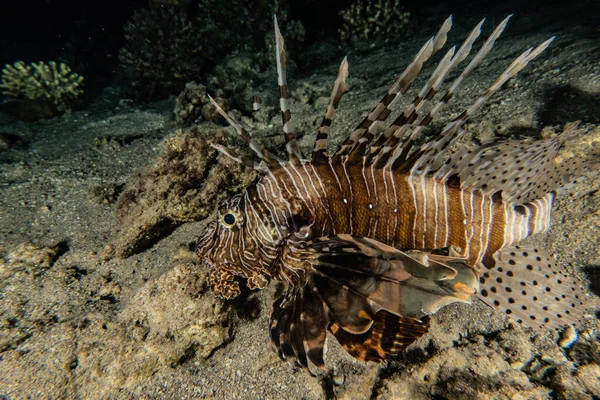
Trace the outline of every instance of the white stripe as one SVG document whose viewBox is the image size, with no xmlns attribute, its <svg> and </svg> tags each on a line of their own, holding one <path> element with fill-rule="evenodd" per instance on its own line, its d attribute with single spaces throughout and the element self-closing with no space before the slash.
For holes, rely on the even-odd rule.
<svg viewBox="0 0 600 400">
<path fill-rule="evenodd" d="M 344 198 L 345 196 L 344 191 L 340 181 L 334 169 L 330 158 L 328 164 L 337 182 L 341 193 Z"/>
<path fill-rule="evenodd" d="M 435 228 L 434 237 L 433 243 L 436 248 L 438 244 L 437 241 L 439 225 L 438 216 L 438 197 L 437 188 L 438 182 L 434 178 L 433 183 L 433 193 L 435 209 L 434 220 L 434 224 Z"/>
<path fill-rule="evenodd" d="M 350 193 L 350 202 L 353 202 L 353 196 L 352 183 L 350 179 L 346 168 L 346 164 L 344 162 L 342 165 L 345 176 L 347 180 Z"/>
<path fill-rule="evenodd" d="M 297 168 L 295 164 L 291 163 L 286 164 L 289 165 L 290 165 L 292 169 L 298 175 L 298 179 L 299 178 L 303 188 L 304 188 L 306 194 L 306 198 L 310 201 L 311 195 L 306 185 L 305 180 L 301 173 L 300 172 Z"/>
<path fill-rule="evenodd" d="M 414 205 L 415 209 L 415 214 L 413 222 L 413 240 L 412 247 L 416 247 L 416 238 L 417 222 L 419 214 L 419 210 L 417 202 L 416 190 L 415 190 L 412 177 L 409 176 L 408 180 L 409 186 L 411 190 Z"/>
<path fill-rule="evenodd" d="M 398 205 L 396 193 L 396 184 L 394 179 L 394 175 L 390 169 L 388 174 L 392 183 L 392 185 L 394 192 L 394 217 L 395 223 L 393 233 L 394 241 L 394 245 L 398 245 L 400 244 L 398 239 L 399 239 L 396 234 L 398 227 L 399 220 Z M 383 171 L 384 175 L 386 170 L 386 169 L 384 166 Z M 395 241 L 398 240 L 398 242 Z"/>
<path fill-rule="evenodd" d="M 449 238 L 450 230 L 448 214 L 448 202 L 447 187 L 446 183 L 443 183 L 444 206 L 445 218 L 445 235 L 444 246 L 442 247 L 447 247 Z"/>
<path fill-rule="evenodd" d="M 535 210 L 534 224 L 533 229 L 533 233 L 538 233 L 540 228 L 540 219 L 541 210 L 539 206 L 538 207 L 538 202 L 537 200 L 533 202 L 532 201 L 531 205 Z"/>
<path fill-rule="evenodd" d="M 387 176 L 385 173 L 385 168 L 381 168 L 380 170 L 382 174 L 382 178 L 384 183 L 386 200 L 386 204 L 391 205 L 389 204 L 390 202 L 388 193 Z"/>
<path fill-rule="evenodd" d="M 371 172 L 373 187 L 373 192 L 375 196 L 375 200 L 377 204 L 379 203 L 378 200 L 378 194 L 376 184 L 377 186 L 374 171 L 374 167 L 372 163 L 371 166 Z M 364 160 L 366 160 L 366 157 L 364 157 Z"/>
<path fill-rule="evenodd" d="M 485 248 L 484 242 L 485 238 L 484 239 L 485 221 L 485 213 L 484 209 L 485 205 L 485 197 L 483 193 L 479 191 L 479 194 L 481 198 L 481 203 L 480 212 L 481 222 L 479 234 L 480 248 L 477 259 L 478 261 L 482 259 L 484 250 Z"/>
<path fill-rule="evenodd" d="M 352 183 L 347 172 L 346 165 L 345 163 L 342 163 L 343 170 L 346 178 L 347 179 L 350 193 L 350 207 L 346 208 L 348 209 L 349 221 L 350 234 L 353 234 L 353 208 L 354 204 L 353 197 Z"/>
<path fill-rule="evenodd" d="M 494 204 L 491 198 L 489 197 L 488 196 L 487 200 L 489 204 L 488 209 L 489 214 L 487 223 L 486 236 L 486 243 L 485 250 L 483 254 L 488 251 L 487 250 L 491 237 L 491 232 L 493 224 L 493 217 L 494 219 L 493 208 Z"/>
<path fill-rule="evenodd" d="M 425 180 L 425 176 L 421 174 L 420 179 L 421 187 L 423 199 L 423 227 L 422 240 L 422 244 L 421 248 L 425 249 L 426 247 L 427 222 L 427 184 Z"/>
<path fill-rule="evenodd" d="M 367 195 L 368 199 L 371 199 L 371 195 L 369 185 L 367 179 L 366 180 L 364 161 L 361 170 L 361 172 L 365 186 L 367 191 Z"/>
<path fill-rule="evenodd" d="M 277 187 L 279 194 L 280 199 L 285 203 L 289 214 L 289 218 L 292 218 L 293 213 L 291 207 L 291 205 L 288 200 L 284 197 L 283 192 L 281 188 L 278 183 L 278 181 L 270 169 L 268 169 L 268 173 L 270 178 Z M 290 191 L 286 188 L 286 192 L 290 193 Z"/>
<path fill-rule="evenodd" d="M 282 226 L 286 224 L 282 223 L 276 211 L 277 211 L 275 206 L 269 199 L 266 188 L 265 187 L 261 182 L 256 183 L 257 194 L 262 203 L 267 205 L 267 207 L 272 215 L 274 215 L 276 222 L 278 226 Z M 261 188 L 264 192 L 264 198 L 261 192 Z"/>
<path fill-rule="evenodd" d="M 465 237 L 466 248 L 464 250 L 463 248 L 463 253 L 467 258 L 469 254 L 469 248 L 468 227 L 468 216 L 466 210 L 464 199 L 464 195 L 465 191 L 464 190 L 460 190 L 461 202 L 461 206 L 463 213 L 463 230 Z"/>
</svg>

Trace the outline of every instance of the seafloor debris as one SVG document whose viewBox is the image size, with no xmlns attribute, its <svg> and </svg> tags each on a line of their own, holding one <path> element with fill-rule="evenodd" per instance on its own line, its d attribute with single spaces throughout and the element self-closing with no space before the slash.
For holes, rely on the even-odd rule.
<svg viewBox="0 0 600 400">
<path fill-rule="evenodd" d="M 80 380 L 97 388 L 99 397 L 109 397 L 117 391 L 134 387 L 161 369 L 177 366 L 192 357 L 206 358 L 230 338 L 229 314 L 231 309 L 208 291 L 207 272 L 199 269 L 193 254 L 179 253 L 177 264 L 167 273 L 149 282 L 130 299 L 127 306 L 116 318 L 108 319 L 100 314 L 87 314 L 78 325 L 79 337 L 75 355 Z"/>
<path fill-rule="evenodd" d="M 205 120 L 215 122 L 222 119 L 215 107 L 211 104 L 207 95 L 207 90 L 205 86 L 192 81 L 187 83 L 184 89 L 176 99 L 174 110 L 175 120 L 179 123 L 185 125 L 197 124 Z M 226 97 L 224 90 L 217 90 L 214 99 L 222 109 L 229 110 L 232 102 Z"/>
</svg>

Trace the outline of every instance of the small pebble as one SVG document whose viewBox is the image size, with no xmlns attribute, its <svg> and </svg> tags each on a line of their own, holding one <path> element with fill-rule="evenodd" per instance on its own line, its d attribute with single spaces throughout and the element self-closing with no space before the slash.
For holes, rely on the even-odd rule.
<svg viewBox="0 0 600 400">
<path fill-rule="evenodd" d="M 336 386 L 340 386 L 344 384 L 345 378 L 344 373 L 340 371 L 338 371 L 334 374 L 333 378 L 333 382 Z"/>
<path fill-rule="evenodd" d="M 559 341 L 558 340 L 558 345 L 563 348 L 566 349 L 570 348 L 578 339 L 578 334 L 576 330 L 573 326 L 568 326 L 563 332 Z"/>
</svg>

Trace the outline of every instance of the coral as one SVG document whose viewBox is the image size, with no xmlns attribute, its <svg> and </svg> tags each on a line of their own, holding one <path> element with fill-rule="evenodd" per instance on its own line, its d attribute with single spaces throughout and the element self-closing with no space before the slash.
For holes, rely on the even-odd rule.
<svg viewBox="0 0 600 400">
<path fill-rule="evenodd" d="M 33 63 L 27 65 L 19 60 L 12 65 L 6 64 L 2 72 L 2 82 L 0 86 L 3 95 L 7 96 L 10 101 L 20 103 L 34 109 L 43 109 L 42 116 L 49 116 L 70 110 L 83 93 L 83 77 L 74 72 L 64 63 L 58 64 L 54 61 Z"/>
<path fill-rule="evenodd" d="M 259 54 L 265 51 L 265 31 L 256 27 L 272 26 L 272 14 L 277 13 L 283 28 L 289 27 L 295 34 L 294 39 L 304 32 L 302 25 L 297 22 L 287 22 L 287 14 L 284 8 L 280 6 L 280 0 L 233 0 L 226 2 L 218 0 L 197 0 L 193 2 L 155 0 L 151 2 L 148 8 L 137 11 L 125 27 L 126 46 L 120 50 L 119 59 L 122 67 L 139 99 L 154 99 L 163 98 L 181 91 L 186 83 L 193 80 L 199 81 L 208 76 L 210 71 L 228 55 L 237 51 L 241 51 Z"/>
<path fill-rule="evenodd" d="M 339 13 L 343 20 L 343 25 L 339 32 L 342 40 L 347 40 L 355 37 L 361 39 L 369 39 L 376 36 L 385 36 L 399 33 L 406 28 L 410 16 L 410 12 L 405 12 L 400 4 L 400 0 L 385 0 L 367 1 L 363 0 L 353 4 L 348 8 L 343 10 Z"/>
<path fill-rule="evenodd" d="M 113 246 L 117 256 L 127 257 L 148 247 L 167 234 L 176 226 L 187 221 L 199 220 L 209 215 L 217 203 L 250 184 L 256 177 L 254 172 L 246 170 L 226 157 L 217 155 L 216 151 L 209 146 L 206 134 L 200 134 L 196 128 L 179 131 L 175 136 L 167 138 L 163 145 L 163 153 L 149 171 L 133 177 L 127 184 L 116 205 L 117 223 L 118 230 L 113 241 Z M 219 134 L 211 133 L 211 140 L 219 141 Z"/>
<path fill-rule="evenodd" d="M 184 125 L 188 125 L 206 120 L 216 122 L 222 118 L 213 105 L 209 101 L 207 94 L 207 90 L 205 86 L 192 81 L 186 84 L 184 89 L 177 98 L 174 110 L 176 122 Z M 231 101 L 225 97 L 225 92 L 221 89 L 212 93 L 215 101 L 219 104 L 222 109 L 228 111 L 231 106 Z"/>
<path fill-rule="evenodd" d="M 210 59 L 214 56 L 215 47 L 211 49 L 204 45 L 207 41 L 203 36 L 204 31 L 174 7 L 152 5 L 148 8 L 136 11 L 129 22 L 124 26 L 125 31 L 126 45 L 119 51 L 119 61 L 135 92 L 139 98 L 152 99 L 165 97 L 182 89 L 185 83 L 197 77 Z"/>
<path fill-rule="evenodd" d="M 184 5 L 190 3 L 191 0 L 150 0 L 152 4 L 153 3 L 159 4 L 176 5 Z"/>
</svg>

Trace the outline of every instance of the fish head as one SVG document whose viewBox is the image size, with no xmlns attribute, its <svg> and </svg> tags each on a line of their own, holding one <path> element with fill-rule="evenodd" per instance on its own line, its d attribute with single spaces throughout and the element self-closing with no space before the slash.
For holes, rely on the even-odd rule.
<svg viewBox="0 0 600 400">
<path fill-rule="evenodd" d="M 239 284 L 234 280 L 235 276 L 241 275 L 242 270 L 241 254 L 244 250 L 243 246 L 245 231 L 245 219 L 242 212 L 243 206 L 243 199 L 241 195 L 236 195 L 229 199 L 218 207 L 216 218 L 208 223 L 198 239 L 196 251 L 201 260 L 211 271 L 210 280 L 211 286 L 218 296 L 226 298 L 234 298 L 240 293 Z"/>
<path fill-rule="evenodd" d="M 218 207 L 215 220 L 209 222 L 199 237 L 196 248 L 196 252 L 204 264 L 209 267 L 211 272 L 210 281 L 213 290 L 217 296 L 228 299 L 236 297 L 240 292 L 239 285 L 235 278 L 237 276 L 248 279 L 247 286 L 251 289 L 261 289 L 267 286 L 270 276 L 269 267 L 277 257 L 282 235 L 270 220 L 268 212 L 259 207 L 253 207 L 247 191 L 230 198 Z"/>
</svg>

